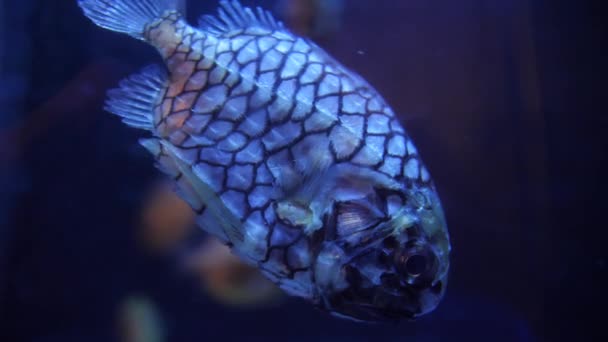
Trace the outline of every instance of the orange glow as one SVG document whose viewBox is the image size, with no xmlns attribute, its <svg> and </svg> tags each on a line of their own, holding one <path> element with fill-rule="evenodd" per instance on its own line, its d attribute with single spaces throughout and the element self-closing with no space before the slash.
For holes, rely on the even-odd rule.
<svg viewBox="0 0 608 342">
<path fill-rule="evenodd" d="M 142 214 L 142 225 L 140 235 L 140 240 L 145 247 L 153 251 L 160 252 L 166 252 L 170 251 L 194 229 L 195 223 L 195 215 L 190 207 L 174 193 L 168 184 L 162 183 L 154 188 L 144 203 Z"/>
</svg>

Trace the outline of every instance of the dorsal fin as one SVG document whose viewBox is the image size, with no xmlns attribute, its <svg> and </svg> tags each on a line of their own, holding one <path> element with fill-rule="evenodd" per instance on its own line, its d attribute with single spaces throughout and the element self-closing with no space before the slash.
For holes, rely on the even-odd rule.
<svg viewBox="0 0 608 342">
<path fill-rule="evenodd" d="M 270 12 L 258 7 L 256 9 L 256 14 L 251 8 L 242 6 L 238 0 L 231 1 L 221 1 L 217 16 L 209 15 L 202 16 L 199 21 L 199 28 L 215 35 L 223 35 L 235 30 L 247 28 L 254 26 L 266 28 L 273 30 L 285 30 L 283 23 L 276 20 Z"/>
</svg>

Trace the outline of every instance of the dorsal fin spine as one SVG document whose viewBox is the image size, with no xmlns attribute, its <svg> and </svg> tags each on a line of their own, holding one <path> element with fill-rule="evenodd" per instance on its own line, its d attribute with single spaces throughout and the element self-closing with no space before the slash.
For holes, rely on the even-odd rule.
<svg viewBox="0 0 608 342">
<path fill-rule="evenodd" d="M 234 30 L 247 28 L 253 26 L 259 26 L 274 30 L 285 30 L 283 24 L 275 19 L 271 13 L 259 7 L 256 8 L 257 14 L 250 8 L 242 6 L 238 0 L 224 1 L 220 2 L 220 7 L 216 16 L 208 15 L 203 15 L 199 21 L 199 28 L 213 34 L 218 35 L 226 34 Z"/>
</svg>

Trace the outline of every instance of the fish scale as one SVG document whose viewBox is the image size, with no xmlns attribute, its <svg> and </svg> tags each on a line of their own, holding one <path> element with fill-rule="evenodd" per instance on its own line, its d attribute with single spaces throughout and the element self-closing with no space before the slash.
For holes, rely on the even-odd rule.
<svg viewBox="0 0 608 342">
<path fill-rule="evenodd" d="M 168 71 L 152 67 L 121 83 L 121 88 L 110 93 L 107 109 L 121 116 L 128 125 L 149 130 L 154 136 L 141 142 L 155 157 L 159 168 L 175 180 L 180 195 L 198 213 L 197 224 L 230 246 L 244 261 L 256 266 L 269 278 L 291 295 L 303 297 L 339 316 L 362 320 L 376 320 L 391 315 L 385 304 L 373 304 L 378 295 L 370 295 L 370 288 L 388 297 L 379 275 L 394 275 L 407 261 L 407 257 L 388 268 L 382 268 L 364 256 L 385 252 L 378 244 L 396 234 L 405 246 L 388 252 L 395 254 L 414 253 L 405 243 L 413 239 L 405 228 L 419 223 L 431 238 L 440 241 L 437 246 L 423 245 L 431 260 L 436 260 L 436 275 L 428 285 L 437 288 L 433 303 L 442 296 L 449 244 L 442 211 L 430 177 L 410 139 L 383 98 L 357 74 L 344 67 L 311 41 L 294 35 L 267 12 L 258 8 L 257 13 L 235 1 L 222 3 L 218 16 L 204 16 L 198 28 L 188 26 L 170 0 L 143 0 L 131 3 L 105 0 L 81 0 L 80 4 L 87 16 L 100 26 L 132 35 L 155 46 L 165 61 Z M 421 300 L 417 303 L 404 302 L 402 312 L 410 318 L 435 308 Z M 426 211 L 411 201 L 418 194 L 434 204 Z M 356 270 L 367 282 L 354 282 L 351 271 Z M 405 276 L 401 291 L 410 291 Z"/>
</svg>

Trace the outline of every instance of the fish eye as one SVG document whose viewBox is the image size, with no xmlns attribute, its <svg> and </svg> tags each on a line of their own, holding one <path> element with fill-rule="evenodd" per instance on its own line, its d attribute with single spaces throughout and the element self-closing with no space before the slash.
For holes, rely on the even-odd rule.
<svg viewBox="0 0 608 342">
<path fill-rule="evenodd" d="M 417 276 L 425 272 L 428 266 L 427 263 L 427 258 L 423 255 L 419 254 L 415 254 L 408 257 L 405 262 L 405 270 L 409 275 L 413 276 Z"/>
<path fill-rule="evenodd" d="M 407 282 L 413 284 L 422 284 L 433 278 L 436 265 L 436 259 L 433 253 L 426 247 L 414 245 L 408 249 L 402 250 L 397 257 L 395 266 L 400 273 L 407 278 Z"/>
</svg>

